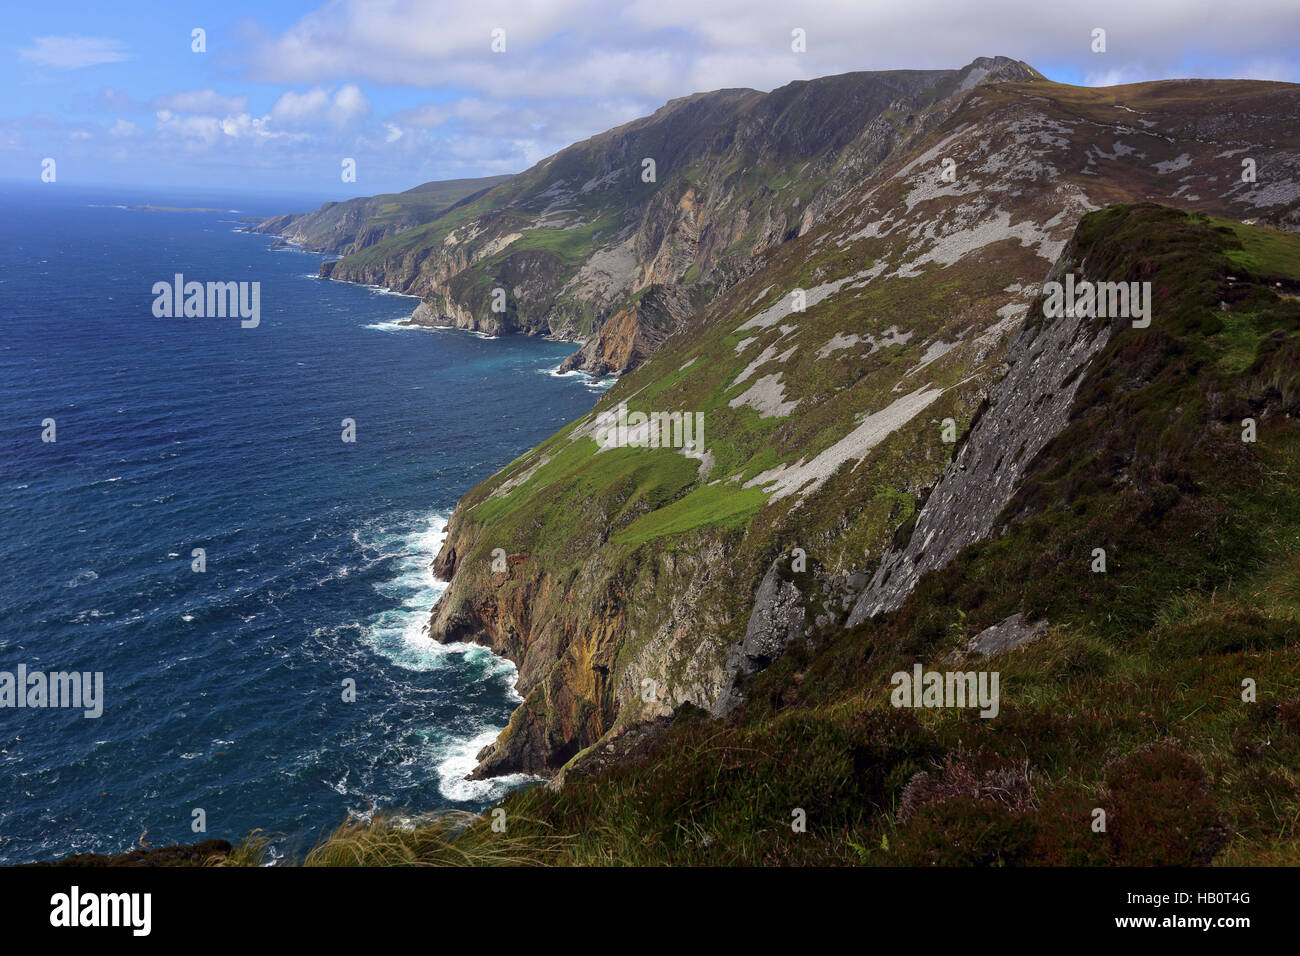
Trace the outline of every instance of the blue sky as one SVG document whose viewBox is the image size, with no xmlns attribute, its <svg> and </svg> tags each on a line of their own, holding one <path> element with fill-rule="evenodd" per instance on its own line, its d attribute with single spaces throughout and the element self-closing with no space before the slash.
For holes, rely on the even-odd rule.
<svg viewBox="0 0 1300 956">
<path fill-rule="evenodd" d="M 650 112 L 674 96 L 723 87 L 774 88 L 790 81 L 855 70 L 958 67 L 983 54 L 1017 56 L 1059 82 L 1100 85 L 1184 76 L 1241 77 L 1300 82 L 1300 2 L 1097 1 L 1081 6 L 1034 0 L 973 3 L 968 0 L 819 0 L 798 4 L 782 0 L 337 0 L 325 3 L 279 0 L 172 3 L 123 0 L 112 4 L 73 1 L 9 5 L 0 55 L 0 178 L 38 183 L 44 158 L 56 159 L 57 183 L 171 186 L 344 197 L 407 188 L 422 181 L 520 171 L 565 145 Z M 356 161 L 357 183 L 343 183 L 339 170 L 345 157 Z M 206 53 L 192 51 L 193 29 L 205 30 Z M 1095 28 L 1106 30 L 1106 52 L 1092 51 Z M 806 34 L 806 53 L 790 49 L 795 28 Z M 493 30 L 504 30 L 505 50 L 493 52 Z"/>
</svg>

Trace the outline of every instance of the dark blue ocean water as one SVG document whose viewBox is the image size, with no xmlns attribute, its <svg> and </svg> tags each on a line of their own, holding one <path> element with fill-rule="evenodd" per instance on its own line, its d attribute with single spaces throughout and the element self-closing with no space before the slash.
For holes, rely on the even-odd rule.
<svg viewBox="0 0 1300 956">
<path fill-rule="evenodd" d="M 428 571 L 446 518 L 461 493 L 593 405 L 596 387 L 583 377 L 550 374 L 574 346 L 522 338 L 485 339 L 461 331 L 397 329 L 414 300 L 315 278 L 320 256 L 269 249 L 271 239 L 237 232 L 237 217 L 296 210 L 302 202 L 43 186 L 0 189 L 0 671 L 103 671 L 104 716 L 89 720 L 76 710 L 0 709 L 0 863 L 47 859 L 84 851 L 120 852 L 143 840 L 153 846 L 217 836 L 235 840 L 257 827 L 282 835 L 281 850 L 294 853 L 353 813 L 485 807 L 518 779 L 474 784 L 461 779 L 515 707 L 513 666 L 480 648 L 435 646 L 422 632 L 441 586 Z M 179 272 L 193 280 L 261 282 L 261 325 L 244 330 L 235 318 L 154 318 L 152 285 Z M 239 209 L 234 213 L 134 211 L 119 206 L 138 203 Z M 341 441 L 343 418 L 356 419 L 356 443 Z M 56 420 L 57 442 L 40 441 L 45 418 Z M 207 835 L 190 828 L 196 807 L 206 811 Z M 206 548 L 206 572 L 191 570 L 194 548 Z M 356 680 L 358 700 L 342 701 L 344 679 Z"/>
</svg>

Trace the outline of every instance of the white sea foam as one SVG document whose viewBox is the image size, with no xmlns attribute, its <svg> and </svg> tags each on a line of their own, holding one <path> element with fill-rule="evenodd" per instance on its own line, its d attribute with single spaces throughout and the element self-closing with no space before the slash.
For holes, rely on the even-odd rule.
<svg viewBox="0 0 1300 956">
<path fill-rule="evenodd" d="M 539 370 L 540 374 L 545 374 L 551 377 L 563 379 L 577 377 L 583 386 L 592 391 L 602 391 L 611 387 L 618 380 L 612 376 L 597 378 L 587 372 L 575 369 L 564 372 L 560 371 L 561 365 Z"/>
<path fill-rule="evenodd" d="M 386 295 L 417 299 L 422 298 L 418 295 L 414 295 L 392 291 L 392 288 L 369 284 L 361 284 L 363 288 L 377 295 Z"/>
<path fill-rule="evenodd" d="M 495 741 L 500 728 L 488 728 L 473 736 L 461 739 L 450 739 L 435 748 L 440 793 L 449 800 L 464 802 L 494 801 L 516 786 L 541 779 L 527 774 L 513 774 L 482 780 L 468 780 L 464 778 L 476 767 L 476 756 L 481 749 Z"/>
<path fill-rule="evenodd" d="M 412 531 L 380 533 L 364 545 L 378 550 L 383 557 L 392 556 L 395 576 L 375 587 L 379 592 L 400 602 L 400 607 L 384 611 L 372 618 L 367 629 L 368 643 L 379 653 L 401 667 L 419 671 L 433 670 L 453 664 L 472 664 L 484 669 L 488 676 L 507 680 L 513 687 L 515 668 L 511 662 L 478 645 L 459 643 L 443 644 L 433 640 L 429 633 L 429 620 L 434 605 L 449 583 L 434 576 L 432 564 L 446 537 L 446 514 L 435 513 Z"/>
<path fill-rule="evenodd" d="M 364 325 L 363 328 L 388 332 L 399 332 L 413 330 L 422 330 L 421 326 L 412 325 L 397 321 L 382 321 Z"/>
<path fill-rule="evenodd" d="M 452 668 L 483 681 L 499 682 L 515 704 L 523 701 L 514 688 L 518 671 L 512 662 L 479 645 L 464 643 L 441 644 L 433 640 L 428 629 L 433 606 L 449 584 L 433 575 L 432 563 L 446 538 L 446 514 L 435 513 L 417 522 L 413 531 L 407 521 L 404 529 L 370 531 L 357 536 L 358 542 L 377 560 L 391 560 L 394 575 L 375 589 L 401 604 L 372 618 L 365 629 L 367 644 L 398 667 L 419 671 Z M 431 733 L 431 748 L 418 763 L 432 762 L 438 776 L 440 792 L 448 799 L 463 802 L 493 800 L 511 788 L 534 778 L 527 775 L 512 775 L 485 781 L 468 781 L 463 778 L 474 769 L 476 754 L 499 734 L 503 727 L 479 723 L 467 736 L 453 735 L 442 727 Z"/>
</svg>

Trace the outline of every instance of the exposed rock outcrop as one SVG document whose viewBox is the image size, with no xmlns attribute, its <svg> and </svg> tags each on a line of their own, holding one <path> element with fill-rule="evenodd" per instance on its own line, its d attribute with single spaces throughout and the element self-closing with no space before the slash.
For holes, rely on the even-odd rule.
<svg viewBox="0 0 1300 956">
<path fill-rule="evenodd" d="M 887 552 L 846 623 L 851 627 L 880 612 L 899 608 L 923 573 L 944 567 L 962 548 L 988 536 L 1017 487 L 1017 479 L 1042 448 L 1063 429 L 1086 365 L 1109 341 L 1111 330 L 1108 320 L 1070 316 L 1045 320 L 1040 303 L 1011 345 L 1006 360 L 1011 369 L 991 391 L 986 409 L 976 420 L 954 458 L 922 508 L 905 547 Z M 1046 281 L 1055 281 L 1082 267 L 1071 246 L 1052 269 Z"/>
<path fill-rule="evenodd" d="M 766 667 L 783 654 L 790 643 L 804 634 L 806 613 L 803 596 L 795 584 L 782 576 L 780 562 L 776 562 L 768 571 L 759 587 L 743 640 L 729 651 L 725 665 L 728 673 L 734 677 L 751 674 Z M 726 694 L 720 695 L 713 707 L 714 716 L 722 716 L 729 711 L 742 699 L 733 684 Z"/>
<path fill-rule="evenodd" d="M 622 374 L 638 366 L 653 354 L 668 336 L 693 310 L 693 298 L 689 290 L 683 286 L 655 284 L 632 308 L 620 311 L 603 324 L 597 333 L 590 338 L 579 351 L 565 360 L 560 367 L 561 372 L 580 370 L 599 377 L 610 374 Z"/>
<path fill-rule="evenodd" d="M 1024 645 L 1042 637 L 1048 631 L 1048 621 L 1040 619 L 1031 623 L 1026 621 L 1022 613 L 1017 613 L 992 626 L 986 628 L 970 640 L 965 650 L 966 654 L 987 658 Z"/>
</svg>

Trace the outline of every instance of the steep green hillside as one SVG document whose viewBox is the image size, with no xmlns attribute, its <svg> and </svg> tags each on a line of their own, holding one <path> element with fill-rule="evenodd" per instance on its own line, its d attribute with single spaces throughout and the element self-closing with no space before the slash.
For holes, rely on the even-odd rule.
<svg viewBox="0 0 1300 956">
<path fill-rule="evenodd" d="M 1107 208 L 1083 218 L 1061 261 L 1091 281 L 1151 281 L 1156 304 L 1150 327 L 1134 328 L 1128 318 L 1086 319 L 1079 335 L 1106 343 L 1080 370 L 1065 424 L 1028 466 L 989 538 L 965 548 L 941 571 L 928 573 L 897 611 L 792 643 L 778 660 L 741 683 L 745 700 L 720 721 L 687 704 L 571 762 L 562 788 L 531 788 L 505 800 L 511 862 L 725 864 L 1297 864 L 1300 856 L 1300 629 L 1300 386 L 1300 237 L 1148 204 Z M 450 859 L 462 839 L 467 861 L 492 862 L 490 818 L 461 829 L 436 824 L 410 832 L 353 826 L 316 854 L 314 862 L 412 862 Z M 572 429 L 551 441 L 551 467 L 588 482 L 587 499 L 613 506 L 598 490 L 622 485 L 622 508 L 672 498 L 683 475 L 570 443 Z M 901 709 L 891 705 L 891 674 L 916 666 L 999 672 L 1000 710 L 989 719 L 962 708 Z M 1021 645 L 984 658 L 976 648 L 987 629 L 1019 613 L 1039 626 L 1025 629 Z M 1019 343 L 1027 349 L 1054 333 L 1036 300 Z M 528 521 L 510 502 L 481 499 L 499 521 Z M 662 561 L 690 559 L 662 540 Z M 731 518 L 702 504 L 708 522 L 725 525 Z M 1094 570 L 1098 546 L 1108 553 L 1105 573 Z M 791 827 L 798 810 L 807 818 L 806 833 Z M 1255 422 L 1254 441 L 1243 441 L 1245 419 Z M 1093 828 L 1099 808 L 1107 814 L 1104 833 Z M 802 592 L 812 582 L 796 573 L 789 578 Z M 864 499 L 875 492 L 870 480 L 858 480 Z M 1242 700 L 1248 678 L 1256 697 Z"/>
</svg>

